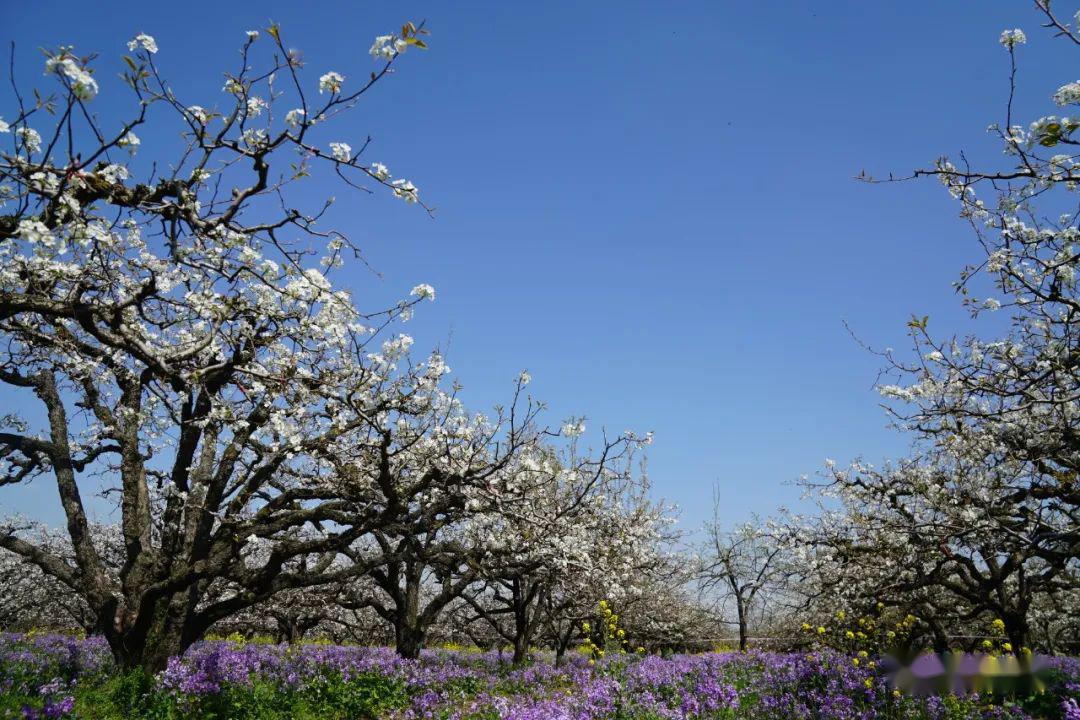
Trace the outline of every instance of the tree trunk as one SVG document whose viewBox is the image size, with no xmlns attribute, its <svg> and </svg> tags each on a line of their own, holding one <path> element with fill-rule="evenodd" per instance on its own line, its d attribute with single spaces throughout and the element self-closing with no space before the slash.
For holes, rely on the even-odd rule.
<svg viewBox="0 0 1080 720">
<path fill-rule="evenodd" d="M 178 625 L 165 619 L 153 621 L 145 631 L 135 630 L 125 633 L 112 632 L 107 636 L 115 661 L 120 668 L 127 670 L 140 668 L 151 674 L 155 674 L 165 669 L 169 658 L 181 654 L 191 643 L 185 642 L 184 633 Z"/>
<path fill-rule="evenodd" d="M 197 626 L 194 615 L 194 593 L 183 592 L 160 600 L 152 607 L 144 610 L 145 616 L 134 617 L 119 627 L 116 618 L 115 603 L 110 603 L 102 611 L 98 624 L 108 641 L 117 665 L 124 670 L 140 668 L 151 674 L 155 674 L 165 669 L 169 658 L 184 653 L 201 635 L 202 629 Z"/>
<path fill-rule="evenodd" d="M 418 659 L 423 648 L 425 637 L 425 630 L 415 625 L 403 625 L 396 630 L 396 651 L 401 657 L 409 659 Z"/>
<path fill-rule="evenodd" d="M 418 658 L 424 642 L 426 631 L 420 617 L 420 571 L 410 566 L 406 570 L 406 586 L 404 596 L 404 604 L 396 609 L 395 628 L 396 652 L 402 657 L 412 659 Z"/>
<path fill-rule="evenodd" d="M 531 637 L 531 625 L 528 612 L 528 600 L 526 591 L 519 579 L 515 579 L 513 583 L 514 619 L 515 623 L 513 665 L 521 665 L 527 660 Z"/>
<path fill-rule="evenodd" d="M 748 643 L 748 629 L 745 604 L 741 597 L 737 597 L 737 605 L 739 636 L 739 646 L 740 652 L 746 652 Z"/>
<path fill-rule="evenodd" d="M 1020 653 L 1021 649 L 1028 646 L 1030 633 L 1030 629 L 1027 619 L 1023 614 L 1019 613 L 1008 613 L 1002 618 L 1005 623 L 1005 629 L 1006 635 L 1013 648 L 1014 653 Z"/>
<path fill-rule="evenodd" d="M 557 667 L 562 667 L 566 661 L 566 653 L 573 639 L 573 625 L 568 631 L 557 638 L 556 647 L 555 663 Z"/>
<path fill-rule="evenodd" d="M 525 633 L 518 633 L 515 635 L 513 661 L 513 665 L 519 665 L 525 662 L 528 657 L 529 644 L 529 640 Z"/>
</svg>

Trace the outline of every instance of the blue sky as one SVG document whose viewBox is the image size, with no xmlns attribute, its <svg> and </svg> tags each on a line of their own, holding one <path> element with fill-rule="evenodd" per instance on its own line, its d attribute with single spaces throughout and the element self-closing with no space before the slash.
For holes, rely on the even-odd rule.
<svg viewBox="0 0 1080 720">
<path fill-rule="evenodd" d="M 570 414 L 585 414 L 590 428 L 655 430 L 648 466 L 656 494 L 680 504 L 688 528 L 711 513 L 711 487 L 718 484 L 724 520 L 735 521 L 799 502 L 791 480 L 820 469 L 824 458 L 877 460 L 903 453 L 909 440 L 889 430 L 873 386 L 880 362 L 850 339 L 844 321 L 873 346 L 906 347 L 905 322 L 912 313 L 931 315 L 931 328 L 962 332 L 971 329 L 950 285 L 978 248 L 942 187 L 928 182 L 870 186 L 852 179 L 861 170 L 902 173 L 958 150 L 992 161 L 1001 156 L 983 130 L 1003 117 L 1008 57 L 996 40 L 1003 27 L 1023 27 L 1018 115 L 1026 121 L 1050 112 L 1049 94 L 1072 77 L 1062 48 L 1038 27 L 1038 16 L 1024 3 L 985 0 L 902 2 L 496 2 L 6 3 L 0 6 L 0 41 L 16 40 L 21 78 L 41 81 L 39 46 L 74 44 L 78 52 L 100 51 L 99 78 L 115 75 L 125 42 L 139 30 L 155 36 L 161 49 L 155 60 L 188 102 L 210 106 L 219 100 L 223 69 L 234 67 L 244 31 L 280 22 L 288 44 L 303 49 L 311 82 L 328 69 L 359 79 L 375 67 L 366 52 L 373 36 L 426 18 L 431 50 L 405 55 L 398 68 L 337 131 L 356 147 L 369 134 L 375 139 L 370 156 L 413 180 L 436 210 L 434 219 L 391 198 L 360 196 L 339 187 L 314 188 L 338 196 L 337 224 L 358 242 L 380 277 L 355 264 L 344 281 L 369 308 L 427 281 L 439 294 L 411 323 L 419 350 L 442 345 L 472 407 L 480 410 L 507 397 L 516 373 L 526 367 L 554 425 Z M 41 485 L 0 495 L 4 507 L 57 521 L 55 489 Z M 7 88 L 0 90 L 0 116 L 14 115 Z M 106 82 L 97 103 L 107 104 L 116 84 Z"/>
</svg>

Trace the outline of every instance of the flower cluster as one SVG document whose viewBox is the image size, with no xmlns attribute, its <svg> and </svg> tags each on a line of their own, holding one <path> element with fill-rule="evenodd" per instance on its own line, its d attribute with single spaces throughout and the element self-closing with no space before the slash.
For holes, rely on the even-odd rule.
<svg viewBox="0 0 1080 720">
<path fill-rule="evenodd" d="M 824 651 L 807 654 L 743 653 L 636 657 L 623 654 L 591 659 L 577 655 L 561 668 L 543 662 L 515 668 L 495 651 L 428 650 L 418 660 L 403 660 L 388 649 L 318 644 L 289 646 L 228 640 L 199 642 L 152 681 L 138 707 L 154 707 L 154 717 L 258 717 L 272 707 L 275 718 L 293 713 L 406 720 L 441 718 L 448 720 L 558 720 L 652 720 L 658 718 L 674 720 L 784 720 L 807 717 L 829 720 L 886 717 L 895 720 L 949 720 L 1029 719 L 1034 716 L 1014 701 L 1003 705 L 998 697 L 939 695 L 913 697 L 892 688 L 878 669 L 850 664 L 844 656 Z M 72 675 L 41 680 L 31 673 L 28 686 L 0 686 L 0 713 L 20 702 L 24 717 L 67 717 L 91 697 L 100 701 L 106 676 L 89 669 Z M 97 641 L 28 640 L 23 636 L 0 636 L 0 662 L 5 673 L 19 672 L 20 665 L 34 666 L 39 655 L 54 656 L 58 647 L 96 646 Z M 1040 707 L 1055 707 L 1065 720 L 1077 719 L 1080 663 L 1060 660 L 1057 664 L 1064 681 L 1048 688 Z M 144 717 L 143 711 L 127 711 L 127 717 Z M 106 708 L 94 707 L 95 716 Z"/>
</svg>

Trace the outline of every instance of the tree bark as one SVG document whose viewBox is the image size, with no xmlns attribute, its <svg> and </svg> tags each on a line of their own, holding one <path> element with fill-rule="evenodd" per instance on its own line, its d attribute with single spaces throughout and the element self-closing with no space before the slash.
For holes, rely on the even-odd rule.
<svg viewBox="0 0 1080 720">
<path fill-rule="evenodd" d="M 748 645 L 748 626 L 746 616 L 746 610 L 741 600 L 738 603 L 739 646 L 740 652 L 746 652 Z"/>
</svg>

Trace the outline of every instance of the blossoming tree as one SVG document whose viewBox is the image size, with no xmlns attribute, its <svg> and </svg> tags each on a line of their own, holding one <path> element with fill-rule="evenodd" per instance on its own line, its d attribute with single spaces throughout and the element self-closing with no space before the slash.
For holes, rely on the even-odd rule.
<svg viewBox="0 0 1080 720">
<path fill-rule="evenodd" d="M 1078 220 L 1073 208 L 1078 177 L 1073 149 L 1080 120 L 1066 113 L 1080 103 L 1080 82 L 1065 83 L 1051 98 L 1064 114 L 1044 116 L 1025 126 L 1017 124 L 1013 109 L 1018 63 L 1027 36 L 1019 29 L 1002 32 L 1000 41 L 1009 59 L 1011 89 L 1002 124 L 989 128 L 1004 149 L 1005 167 L 978 169 L 966 161 L 959 166 L 942 157 L 933 168 L 914 173 L 938 178 L 960 204 L 962 217 L 971 224 L 982 252 L 961 274 L 956 288 L 974 317 L 996 312 L 1009 314 L 1005 330 L 991 340 L 978 337 L 934 337 L 926 317 L 909 322 L 917 359 L 911 362 L 886 351 L 889 366 L 903 381 L 881 387 L 900 426 L 911 430 L 938 455 L 964 467 L 982 466 L 998 485 L 991 491 L 1011 503 L 1020 536 L 1002 520 L 1002 533 L 1022 537 L 1031 552 L 1053 567 L 1074 566 L 1080 550 L 1080 456 L 1077 392 L 1080 388 L 1080 302 L 1076 283 Z M 1077 24 L 1061 21 L 1047 2 L 1036 2 L 1045 22 L 1063 41 L 1080 46 Z"/>
<path fill-rule="evenodd" d="M 327 459 L 355 435 L 369 433 L 374 419 L 402 405 L 424 384 L 413 373 L 395 368 L 410 341 L 406 336 L 385 339 L 387 326 L 407 318 L 415 304 L 434 296 L 429 285 L 415 287 L 413 297 L 381 312 L 363 313 L 329 279 L 353 248 L 346 236 L 319 224 L 332 201 L 306 209 L 291 201 L 293 185 L 321 171 L 359 189 L 384 189 L 409 204 L 421 204 L 416 186 L 365 158 L 366 142 L 355 149 L 327 132 L 337 118 L 357 105 L 408 48 L 423 47 L 422 29 L 407 23 L 398 34 L 379 37 L 371 49 L 376 68 L 357 82 L 334 71 L 310 78 L 276 26 L 248 33 L 237 69 L 229 74 L 220 97 L 201 106 L 181 100 L 163 76 L 154 39 L 142 33 L 129 43 L 123 76 L 134 112 L 118 126 L 100 121 L 92 106 L 101 101 L 92 63 L 66 46 L 48 54 L 45 68 L 58 87 L 54 94 L 17 95 L 18 105 L 0 125 L 9 144 L 0 157 L 0 378 L 19 410 L 0 418 L 0 486 L 50 476 L 60 492 L 71 556 L 59 554 L 11 521 L 0 528 L 0 545 L 82 596 L 120 663 L 157 669 L 216 621 L 281 591 L 340 579 L 360 570 L 332 562 L 338 553 L 369 531 L 357 497 Z M 119 508 L 123 560 L 114 574 L 92 540 L 86 493 L 101 487 Z M 172 157 L 153 157 L 140 174 L 126 156 L 147 152 L 137 134 L 151 124 L 181 129 L 184 141 Z M 225 581 L 236 590 L 207 603 L 207 589 Z M 252 545 L 266 547 L 265 562 L 248 563 Z M 322 560 L 302 565 L 293 559 L 314 556 Z"/>
</svg>

